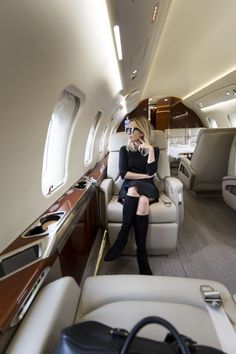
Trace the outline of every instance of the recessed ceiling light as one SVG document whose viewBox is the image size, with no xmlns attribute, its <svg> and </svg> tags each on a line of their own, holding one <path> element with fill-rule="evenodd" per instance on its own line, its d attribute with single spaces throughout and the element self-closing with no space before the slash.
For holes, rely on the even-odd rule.
<svg viewBox="0 0 236 354">
<path fill-rule="evenodd" d="M 153 23 L 155 21 L 157 14 L 158 7 L 157 4 L 154 6 L 152 17 L 152 21 L 151 22 Z"/>
<path fill-rule="evenodd" d="M 116 46 L 118 59 L 121 60 L 122 60 L 122 50 L 121 43 L 120 34 L 120 30 L 118 25 L 116 25 L 113 27 L 114 33 Z"/>
</svg>

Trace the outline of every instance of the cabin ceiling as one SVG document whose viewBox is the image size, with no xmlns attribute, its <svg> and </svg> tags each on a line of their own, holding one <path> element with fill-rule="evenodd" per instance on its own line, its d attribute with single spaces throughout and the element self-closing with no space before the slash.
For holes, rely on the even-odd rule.
<svg viewBox="0 0 236 354">
<path fill-rule="evenodd" d="M 141 91 L 140 99 L 153 98 L 153 103 L 162 97 L 173 96 L 184 99 L 199 91 L 235 70 L 236 44 L 234 36 L 234 31 L 236 8 L 236 0 L 162 0 L 156 1 L 148 0 L 108 0 L 108 7 L 113 24 L 119 24 L 120 28 L 123 53 L 123 60 L 119 62 L 124 94 L 127 94 L 137 89 Z M 151 21 L 154 6 L 158 5 L 157 17 L 153 24 Z M 134 69 L 138 69 L 138 75 L 133 81 L 130 77 Z"/>
</svg>

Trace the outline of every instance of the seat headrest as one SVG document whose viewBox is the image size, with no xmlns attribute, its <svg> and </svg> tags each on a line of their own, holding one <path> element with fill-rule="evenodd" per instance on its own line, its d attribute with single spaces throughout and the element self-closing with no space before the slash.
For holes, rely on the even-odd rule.
<svg viewBox="0 0 236 354">
<path fill-rule="evenodd" d="M 151 135 L 151 139 L 153 146 L 159 147 L 160 151 L 161 150 L 167 149 L 167 142 L 165 134 L 162 130 L 152 130 Z"/>
<path fill-rule="evenodd" d="M 108 150 L 111 151 L 119 151 L 121 147 L 122 146 L 127 144 L 128 138 L 126 133 L 124 132 L 118 132 L 120 133 L 115 133 L 111 135 L 109 139 Z"/>
<path fill-rule="evenodd" d="M 128 138 L 126 133 L 124 132 L 119 132 L 111 135 L 109 141 L 108 147 L 109 151 L 119 151 L 121 147 L 122 146 L 127 144 Z M 162 150 L 167 148 L 167 143 L 165 135 L 163 131 L 159 130 L 152 130 L 151 135 L 151 140 L 153 145 L 158 147 Z"/>
<path fill-rule="evenodd" d="M 196 142 L 198 144 L 201 137 L 205 135 L 207 136 L 208 135 L 209 137 L 214 135 L 215 134 L 219 134 L 223 135 L 226 134 L 226 135 L 230 133 L 234 134 L 236 132 L 236 128 L 204 128 L 206 129 L 201 129 L 199 132 Z"/>
</svg>

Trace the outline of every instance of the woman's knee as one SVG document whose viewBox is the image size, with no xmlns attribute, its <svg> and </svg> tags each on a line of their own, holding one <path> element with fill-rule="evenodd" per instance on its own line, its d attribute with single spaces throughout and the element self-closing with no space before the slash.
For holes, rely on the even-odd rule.
<svg viewBox="0 0 236 354">
<path fill-rule="evenodd" d="M 127 195 L 137 197 L 139 197 L 139 195 L 137 191 L 137 188 L 135 187 L 130 187 L 129 189 L 128 187 Z"/>
<path fill-rule="evenodd" d="M 144 196 L 146 195 L 142 195 L 139 197 L 139 201 L 137 210 L 137 214 L 140 215 L 145 215 L 149 214 L 149 201 L 148 197 Z"/>
</svg>

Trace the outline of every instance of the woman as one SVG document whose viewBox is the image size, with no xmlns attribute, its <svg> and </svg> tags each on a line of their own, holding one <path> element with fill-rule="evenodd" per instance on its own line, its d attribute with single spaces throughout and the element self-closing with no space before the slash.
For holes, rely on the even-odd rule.
<svg viewBox="0 0 236 354">
<path fill-rule="evenodd" d="M 148 121 L 144 116 L 132 119 L 129 123 L 129 127 L 125 129 L 129 139 L 127 146 L 122 146 L 119 155 L 119 167 L 120 175 L 124 180 L 119 193 L 118 201 L 123 204 L 123 219 L 120 231 L 114 244 L 105 256 L 104 261 L 112 261 L 118 258 L 121 254 L 127 242 L 129 232 L 132 226 L 134 226 L 135 235 L 135 239 L 137 247 L 137 257 L 140 274 L 153 275 L 148 262 L 146 248 L 146 239 L 148 227 L 149 205 L 150 202 L 158 201 L 159 196 L 159 192 L 154 183 L 154 178 L 157 168 L 159 153 L 159 148 L 155 148 L 150 144 L 151 130 Z"/>
</svg>

